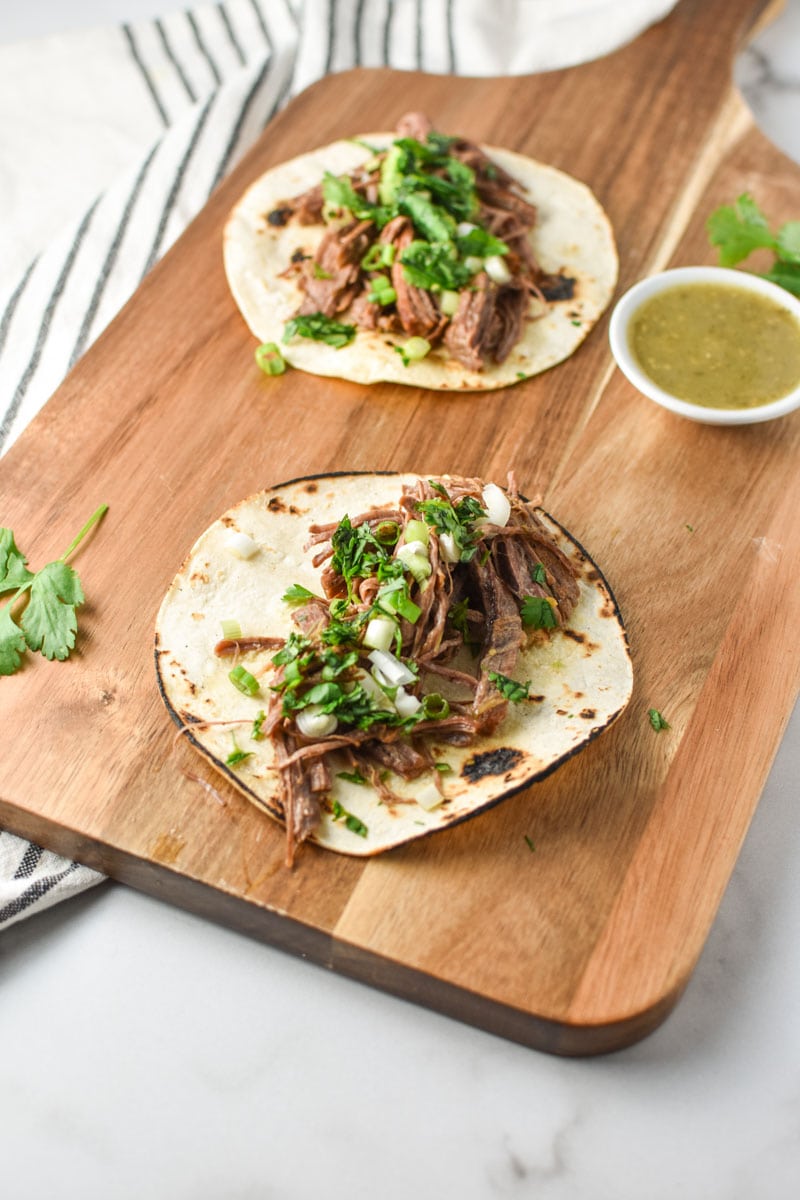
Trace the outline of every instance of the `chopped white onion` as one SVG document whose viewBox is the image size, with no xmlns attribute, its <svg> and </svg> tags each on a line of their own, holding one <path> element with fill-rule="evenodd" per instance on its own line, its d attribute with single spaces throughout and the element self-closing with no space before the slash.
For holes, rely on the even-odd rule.
<svg viewBox="0 0 800 1200">
<path fill-rule="evenodd" d="M 296 715 L 296 723 L 298 728 L 303 735 L 308 737 L 317 738 L 328 736 L 336 730 L 338 722 L 335 715 L 331 713 L 324 713 L 321 706 L 316 704 L 309 704 L 308 706 L 298 711 Z"/>
<path fill-rule="evenodd" d="M 386 682 L 386 686 L 394 687 L 414 683 L 415 677 L 408 667 L 404 664 L 390 651 L 375 649 L 368 656 L 373 665 L 374 673 L 379 672 L 378 678 L 382 677 Z"/>
<path fill-rule="evenodd" d="M 477 226 L 470 222 L 465 221 L 458 224 L 456 230 L 458 237 L 466 237 L 471 232 L 477 228 Z"/>
<path fill-rule="evenodd" d="M 396 693 L 394 702 L 396 710 L 401 717 L 408 717 L 414 715 L 422 706 L 421 701 L 414 695 L 405 691 L 404 687 L 398 687 Z"/>
<path fill-rule="evenodd" d="M 409 557 L 418 556 L 428 557 L 428 547 L 422 540 L 411 540 L 400 546 L 397 551 L 397 556 L 402 561 L 406 561 Z"/>
<path fill-rule="evenodd" d="M 484 268 L 487 274 L 492 281 L 498 284 L 507 284 L 511 279 L 511 272 L 505 260 L 499 255 L 491 255 L 486 258 L 484 262 Z"/>
<path fill-rule="evenodd" d="M 374 700 L 379 708 L 386 711 L 391 712 L 394 707 L 393 702 L 380 685 L 376 678 L 369 674 L 363 672 L 358 675 L 358 682 L 370 698 Z M 385 687 L 391 686 L 384 683 Z"/>
<path fill-rule="evenodd" d="M 510 503 L 506 494 L 499 486 L 493 483 L 487 483 L 482 490 L 483 505 L 487 512 L 487 519 L 490 524 L 503 527 L 507 525 L 511 509 Z"/>
<path fill-rule="evenodd" d="M 464 259 L 464 264 L 467 269 L 474 274 L 483 269 L 484 265 L 484 260 L 477 256 L 469 256 Z"/>
<path fill-rule="evenodd" d="M 460 551 L 457 545 L 453 534 L 448 532 L 439 534 L 439 545 L 441 558 L 445 561 L 451 563 L 457 563 L 460 559 Z"/>
<path fill-rule="evenodd" d="M 249 559 L 257 551 L 258 547 L 257 543 L 248 535 L 238 530 L 229 530 L 225 536 L 224 544 L 226 549 L 235 556 L 241 559 Z"/>
<path fill-rule="evenodd" d="M 431 780 L 426 782 L 415 792 L 414 797 L 417 803 L 427 811 L 431 811 L 436 808 L 442 803 L 444 798 L 435 782 Z"/>
<path fill-rule="evenodd" d="M 363 641 L 364 646 L 372 649 L 387 650 L 393 645 L 397 628 L 396 623 L 389 618 L 375 617 L 368 621 L 365 631 Z"/>
</svg>

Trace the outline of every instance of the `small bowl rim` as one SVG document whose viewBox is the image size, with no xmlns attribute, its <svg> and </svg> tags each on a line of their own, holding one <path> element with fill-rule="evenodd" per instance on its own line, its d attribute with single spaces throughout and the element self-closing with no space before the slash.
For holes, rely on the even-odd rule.
<svg viewBox="0 0 800 1200">
<path fill-rule="evenodd" d="M 614 305 L 609 324 L 609 341 L 614 359 L 625 376 L 642 394 L 671 412 L 697 422 L 716 425 L 741 425 L 765 422 L 788 414 L 800 407 L 800 383 L 783 397 L 759 406 L 743 409 L 721 409 L 706 407 L 676 397 L 655 384 L 637 364 L 629 348 L 627 335 L 630 319 L 644 301 L 664 290 L 679 283 L 716 282 L 767 296 L 789 311 L 800 321 L 800 299 L 771 281 L 744 270 L 715 266 L 685 266 L 665 269 L 641 279 L 628 288 Z"/>
</svg>

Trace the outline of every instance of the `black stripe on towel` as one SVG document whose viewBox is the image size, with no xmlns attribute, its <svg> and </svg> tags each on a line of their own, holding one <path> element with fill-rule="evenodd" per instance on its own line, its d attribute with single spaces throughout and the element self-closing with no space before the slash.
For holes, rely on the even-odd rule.
<svg viewBox="0 0 800 1200">
<path fill-rule="evenodd" d="M 47 338 L 52 318 L 67 282 L 73 265 L 83 242 L 98 204 L 99 197 L 84 216 L 43 314 L 33 352 L 14 393 L 11 403 L 0 426 L 0 450 L 7 438 L 15 418 L 38 367 Z"/>
<path fill-rule="evenodd" d="M 45 876 L 31 884 L 27 889 L 4 906 L 0 911 L 0 924 L 20 915 L 27 909 L 33 906 L 55 887 L 78 868 L 77 862 L 72 862 L 62 871 L 57 874 Z"/>
<path fill-rule="evenodd" d="M 164 126 L 168 126 L 170 122 L 166 109 L 159 95 L 152 77 L 142 58 L 131 27 L 127 24 L 123 24 L 122 29 L 127 41 L 132 56 L 140 72 L 158 112 Z"/>
<path fill-rule="evenodd" d="M 14 873 L 13 878 L 16 879 L 26 878 L 32 875 L 40 861 L 44 852 L 42 847 L 34 843 L 28 843 L 18 866 Z"/>
<path fill-rule="evenodd" d="M 14 314 L 20 299 L 38 261 L 36 258 L 29 266 L 20 282 L 10 297 L 0 323 L 0 352 L 2 352 Z"/>
<path fill-rule="evenodd" d="M 208 117 L 212 103 L 219 93 L 212 93 L 199 113 L 191 139 L 174 177 L 162 211 L 156 233 L 142 276 L 147 274 L 157 260 L 159 256 L 169 218 L 175 206 L 181 186 Z"/>
<path fill-rule="evenodd" d="M 84 352 L 88 337 L 117 257 L 137 200 L 149 169 L 158 148 L 158 144 L 153 147 L 142 165 L 127 199 L 121 218 L 108 250 L 100 272 L 89 304 L 86 310 L 69 362 L 70 369 Z"/>
<path fill-rule="evenodd" d="M 211 72 L 213 78 L 216 85 L 220 85 L 222 81 L 222 75 L 207 45 L 194 15 L 191 11 L 187 11 L 185 15 L 192 32 L 197 47 L 201 55 L 207 63 Z"/>
<path fill-rule="evenodd" d="M 230 42 L 242 66 L 246 64 L 246 56 L 242 48 L 224 4 L 221 3 L 216 6 Z"/>
<path fill-rule="evenodd" d="M 155 19 L 153 23 L 157 32 L 165 54 L 167 58 L 174 68 L 183 86 L 189 100 L 194 104 L 197 100 L 197 96 L 172 47 L 161 19 Z"/>
</svg>

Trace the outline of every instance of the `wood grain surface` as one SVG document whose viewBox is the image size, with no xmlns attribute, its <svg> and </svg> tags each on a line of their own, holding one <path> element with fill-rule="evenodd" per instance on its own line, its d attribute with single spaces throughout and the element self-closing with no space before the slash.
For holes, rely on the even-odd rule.
<svg viewBox="0 0 800 1200">
<path fill-rule="evenodd" d="M 441 128 L 521 151 L 584 179 L 601 199 L 617 232 L 623 287 L 660 266 L 714 262 L 703 226 L 708 212 L 748 189 L 776 222 L 797 217 L 800 172 L 759 134 L 731 83 L 732 59 L 766 6 L 753 0 L 683 0 L 667 19 L 615 54 L 585 66 L 535 77 L 477 80 L 360 70 L 326 78 L 296 99 L 276 120 L 0 464 L 0 511 L 36 564 L 58 555 L 99 502 L 111 508 L 75 559 L 87 594 L 76 653 L 63 665 L 34 658 L 0 685 L 0 823 L 133 885 L 348 975 L 532 1046 L 563 1054 L 594 1054 L 629 1044 L 659 1025 L 677 1000 L 701 951 L 798 690 L 800 414 L 769 424 L 727 429 L 684 422 L 644 400 L 612 366 L 604 319 L 572 359 L 539 377 L 493 395 L 446 396 L 388 384 L 369 388 L 293 372 L 268 380 L 253 364 L 253 342 L 228 293 L 221 265 L 221 232 L 229 209 L 253 177 L 272 164 L 326 141 L 394 123 L 413 99 Z M 449 471 L 503 478 L 508 468 L 583 542 L 602 566 L 627 620 L 636 676 L 634 699 L 618 724 L 553 776 L 475 820 L 365 863 L 310 848 L 286 871 L 282 831 L 214 777 L 223 806 L 191 776 L 212 779 L 208 767 L 179 739 L 156 691 L 152 624 L 164 591 L 193 540 L 219 513 L 252 491 L 293 477 L 332 470 Z M 651 706 L 666 714 L 672 728 L 656 735 L 647 721 Z"/>
</svg>

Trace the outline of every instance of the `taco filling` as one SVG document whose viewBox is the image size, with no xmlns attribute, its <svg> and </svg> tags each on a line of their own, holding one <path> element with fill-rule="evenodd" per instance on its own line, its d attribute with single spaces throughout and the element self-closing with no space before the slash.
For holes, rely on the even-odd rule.
<svg viewBox="0 0 800 1200">
<path fill-rule="evenodd" d="M 303 297 L 295 318 L 289 321 L 284 336 L 323 337 L 332 330 L 341 332 L 341 322 L 352 322 L 350 329 L 380 330 L 414 339 L 411 345 L 398 343 L 397 352 L 419 358 L 441 343 L 452 358 L 478 372 L 488 363 L 503 363 L 517 342 L 532 307 L 541 314 L 549 298 L 563 300 L 572 298 L 575 279 L 544 272 L 534 257 L 530 236 L 538 218 L 535 206 L 525 199 L 516 180 L 473 142 L 437 133 L 423 114 L 410 113 L 399 122 L 396 138 L 356 170 L 340 176 L 327 172 L 323 181 L 266 214 L 270 224 L 326 225 L 326 231 L 312 256 L 298 256 L 290 266 Z"/>
<path fill-rule="evenodd" d="M 273 524 L 299 519 L 299 503 L 287 503 L 283 488 L 245 503 L 202 537 L 163 604 L 158 627 L 158 666 L 164 697 L 198 746 L 261 806 L 285 823 L 287 862 L 308 838 L 351 853 L 371 853 L 462 818 L 521 786 L 595 735 L 621 710 L 629 692 L 629 665 L 619 618 L 592 563 L 558 536 L 558 527 L 519 495 L 512 476 L 507 490 L 478 479 L 405 477 L 394 499 L 303 526 L 307 561 L 275 544 Z M 265 554 L 279 591 L 282 630 L 271 625 L 268 602 L 259 598 Z M 213 643 L 198 623 L 197 605 L 206 597 L 212 612 L 234 614 Z M 596 688 L 588 664 L 595 652 L 606 658 Z M 545 649 L 559 633 L 565 638 L 555 655 Z M 360 496 L 357 475 L 347 489 L 351 502 Z M 538 737 L 540 754 L 529 758 L 530 740 Z"/>
<path fill-rule="evenodd" d="M 253 185 L 233 211 L 224 236 L 226 269 L 232 292 L 253 331 L 277 354 L 306 369 L 365 382 L 388 379 L 434 387 L 480 389 L 507 385 L 560 361 L 582 341 L 609 300 L 616 279 L 617 261 L 613 238 L 602 208 L 585 186 L 561 172 L 522 156 L 435 131 L 425 115 L 411 112 L 401 119 L 394 134 L 375 134 L 332 145 L 272 169 Z"/>
</svg>

